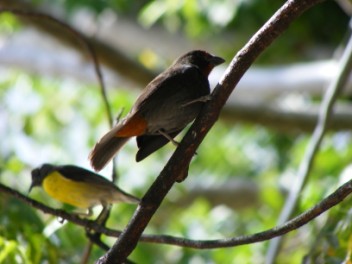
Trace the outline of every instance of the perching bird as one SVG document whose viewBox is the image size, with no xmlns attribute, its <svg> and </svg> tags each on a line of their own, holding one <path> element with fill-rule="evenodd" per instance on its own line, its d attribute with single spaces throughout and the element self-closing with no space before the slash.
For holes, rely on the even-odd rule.
<svg viewBox="0 0 352 264">
<path fill-rule="evenodd" d="M 136 156 L 136 160 L 140 161 L 166 144 L 170 141 L 176 142 L 172 139 L 178 134 L 191 122 L 197 117 L 205 101 L 209 100 L 209 96 L 210 90 L 209 85 L 208 76 L 214 67 L 224 62 L 224 59 L 210 54 L 201 50 L 196 50 L 187 53 L 176 60 L 170 67 L 160 74 L 148 84 L 136 101 L 131 110 L 126 117 L 100 139 L 91 152 L 89 156 L 92 167 L 97 171 L 101 170 L 113 157 L 128 140 L 130 137 L 137 136 L 137 145 L 139 149 Z"/>
<path fill-rule="evenodd" d="M 58 166 L 50 164 L 44 164 L 39 168 L 37 168 L 31 171 L 32 181 L 29 191 L 30 192 L 33 187 L 40 186 L 52 197 L 64 203 L 72 205 L 81 208 L 88 209 L 91 214 L 91 208 L 97 205 L 102 205 L 104 206 L 119 202 L 134 203 L 138 203 L 139 199 L 125 192 L 120 189 L 110 181 L 99 175 L 86 169 L 71 165 Z"/>
</svg>

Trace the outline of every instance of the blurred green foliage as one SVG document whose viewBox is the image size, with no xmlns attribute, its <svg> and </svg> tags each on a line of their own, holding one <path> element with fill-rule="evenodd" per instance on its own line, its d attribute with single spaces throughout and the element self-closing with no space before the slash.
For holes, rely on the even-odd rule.
<svg viewBox="0 0 352 264">
<path fill-rule="evenodd" d="M 255 233 L 274 226 L 308 142 L 309 135 L 284 134 L 251 124 L 230 124 L 219 121 L 207 136 L 191 164 L 189 176 L 184 183 L 176 185 L 148 226 L 146 233 L 167 234 L 196 239 L 215 239 Z M 0 182 L 26 194 L 30 183 L 30 170 L 44 162 L 63 164 L 69 163 L 89 167 L 87 157 L 90 149 L 103 132 L 107 130 L 108 124 L 99 89 L 93 85 L 79 83 L 71 79 L 48 78 L 15 70 L 1 69 L 0 86 L 0 135 L 2 139 L 0 151 Z M 262 25 L 283 2 L 278 0 L 226 1 L 211 0 L 207 1 L 132 1 L 122 0 L 101 1 L 64 0 L 53 3 L 68 16 L 80 8 L 92 9 L 98 15 L 108 8 L 139 21 L 145 26 L 160 25 L 173 32 L 180 31 L 192 39 L 219 38 L 228 34 L 236 34 L 236 44 L 231 40 L 227 46 L 218 47 L 222 52 L 232 54 Z M 61 224 L 54 218 L 31 208 L 15 199 L 0 193 L 0 263 L 79 263 L 88 241 L 82 228 L 69 223 Z M 277 263 L 300 263 L 304 257 L 311 259 L 313 263 L 341 263 L 351 251 L 351 212 L 348 200 L 303 228 L 288 235 Z M 260 63 L 284 62 L 313 57 L 307 53 L 312 46 L 335 47 L 342 42 L 346 30 L 347 18 L 333 1 L 328 1 L 303 16 L 260 58 Z M 208 250 L 196 250 L 156 244 L 140 243 L 130 258 L 138 263 L 263 263 L 268 243 L 263 243 L 226 249 Z M 297 213 L 309 208 L 335 189 L 340 184 L 339 177 L 352 159 L 351 132 L 328 133 L 318 156 L 308 184 L 302 195 Z M 131 140 L 118 157 L 119 176 L 118 185 L 141 198 L 164 165 L 175 148 L 170 144 L 141 163 L 133 162 L 136 150 L 135 141 Z M 214 185 L 235 179 L 239 178 L 256 182 L 259 187 L 259 202 L 247 208 L 239 210 L 220 204 L 214 206 L 206 197 L 201 197 L 181 207 L 175 203 L 179 197 L 187 197 L 189 193 L 188 185 Z M 113 89 L 108 91 L 113 113 L 118 113 L 123 107 L 125 115 L 136 97 L 136 93 L 120 89 Z M 124 229 L 136 206 L 123 204 L 114 206 L 107 225 L 117 229 Z M 0 31 L 1 35 L 15 34 L 20 27 L 14 16 L 1 16 Z M 64 206 L 48 197 L 41 189 L 37 189 L 29 196 L 53 207 Z M 94 247 L 90 258 L 91 264 L 104 253 L 100 248 Z M 104 237 L 104 242 L 111 245 L 116 239 Z M 110 172 L 108 168 L 101 173 L 110 178 Z M 37 5 L 52 2 L 36 0 Z M 220 12 L 221 16 L 214 16 L 215 11 Z"/>
<path fill-rule="evenodd" d="M 19 23 L 14 15 L 8 13 L 4 13 L 1 17 L 0 29 L 0 33 L 2 34 L 6 34 L 13 33 L 17 30 L 19 29 L 20 25 L 20 23 Z"/>
<path fill-rule="evenodd" d="M 220 205 L 212 207 L 208 201 L 201 197 L 186 207 L 177 208 L 172 202 L 167 200 L 148 228 L 148 233 L 172 234 L 197 239 L 209 239 L 254 233 L 273 226 L 283 203 L 283 195 L 280 191 L 279 175 L 296 169 L 307 143 L 307 136 L 291 137 L 272 132 L 260 127 L 239 124 L 233 125 L 218 123 L 206 138 L 192 164 L 188 181 L 203 183 L 207 181 L 224 182 L 238 176 L 254 179 L 260 185 L 261 199 L 259 206 L 239 211 Z M 20 74 L 10 74 L 9 79 L 2 83 L 12 84 L 2 89 L 1 100 L 7 106 L 6 96 L 14 91 L 20 97 L 24 94 L 24 90 L 16 91 L 16 87 L 25 79 L 32 85 L 25 98 L 37 98 L 40 103 L 35 110 L 18 112 L 10 107 L 5 110 L 7 114 L 16 119 L 19 127 L 28 128 L 21 132 L 31 143 L 1 154 L 2 163 L 0 181 L 23 192 L 27 191 L 29 185 L 30 169 L 44 162 L 83 164 L 90 147 L 98 136 L 98 131 L 103 131 L 106 126 L 102 120 L 106 119 L 97 87 L 88 87 L 75 84 L 75 89 L 66 89 L 55 80 Z M 0 220 L 3 227 L 1 233 L 1 251 L 8 263 L 17 263 L 10 260 L 23 258 L 23 263 L 39 263 L 45 259 L 52 263 L 69 261 L 78 262 L 87 243 L 83 229 L 70 224 L 59 226 L 49 235 L 43 231 L 57 221 L 52 217 L 44 216 L 13 198 L 1 195 Z M 231 259 L 235 263 L 250 259 L 256 260 L 262 258 L 265 253 L 266 243 L 229 249 L 199 251 L 169 246 L 151 245 L 142 243 L 130 257 L 138 262 L 146 261 L 150 262 L 187 263 L 191 261 L 212 262 L 216 263 Z M 341 135 L 346 144 L 341 148 L 336 147 L 337 134 L 327 137 L 322 152 L 318 155 L 312 179 L 303 194 L 301 210 L 308 209 L 337 186 L 336 177 L 351 159 L 352 155 L 350 148 L 351 140 L 350 135 Z M 173 151 L 173 146 L 168 146 L 152 156 L 142 164 L 134 164 L 135 147 L 133 140 L 123 152 L 119 160 L 120 184 L 129 188 L 134 188 L 133 192 L 141 197 Z M 115 205 L 108 225 L 122 230 L 135 208 L 129 205 Z M 131 104 L 135 95 L 125 92 L 110 91 L 111 97 L 116 113 L 124 105 L 128 108 Z M 61 207 L 39 189 L 34 191 L 30 196 L 54 207 Z M 295 246 L 296 259 L 301 259 L 307 252 L 306 247 Z M 95 247 L 91 259 L 96 259 L 104 252 Z M 20 151 L 35 153 L 34 158 L 21 157 Z M 184 196 L 187 192 L 181 184 L 174 187 Z M 297 243 L 303 238 L 298 235 L 289 237 Z M 73 143 L 77 136 L 83 140 L 82 144 Z M 311 236 L 305 243 L 314 242 L 316 236 Z M 66 118 L 60 118 L 60 111 L 66 111 Z M 85 124 L 72 125 L 79 119 Z M 172 212 L 165 216 L 162 211 L 166 209 Z M 14 123 L 9 121 L 8 126 L 14 127 Z M 87 130 L 82 137 L 82 127 Z M 75 144 L 75 151 L 69 147 Z M 313 226 L 309 228 L 313 232 Z"/>
<path fill-rule="evenodd" d="M 166 0 L 135 1 L 119 0 L 104 1 L 100 0 L 63 0 L 56 3 L 59 7 L 64 8 L 68 16 L 81 8 L 88 9 L 98 15 L 105 10 L 110 9 L 122 16 L 138 20 L 144 27 L 162 26 L 172 33 L 179 32 L 196 41 L 215 42 L 222 38 L 229 41 L 222 41 L 218 48 L 222 53 L 232 57 L 234 50 L 240 49 L 249 39 L 270 17 L 285 1 L 279 0 L 185 0 L 180 1 Z M 334 1 L 326 1 L 304 14 L 290 26 L 290 32 L 284 34 L 267 49 L 256 62 L 261 64 L 276 63 L 286 63 L 299 60 L 310 60 L 321 56 L 330 57 L 332 53 L 331 48 L 337 46 L 346 33 L 346 28 L 349 18 L 338 6 Z M 41 3 L 48 2 L 52 5 L 52 1 L 44 0 L 37 0 Z"/>
</svg>

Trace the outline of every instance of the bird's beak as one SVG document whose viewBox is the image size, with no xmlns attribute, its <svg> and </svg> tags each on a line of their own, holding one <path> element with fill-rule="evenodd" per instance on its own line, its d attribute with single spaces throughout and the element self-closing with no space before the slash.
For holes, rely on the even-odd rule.
<svg viewBox="0 0 352 264">
<path fill-rule="evenodd" d="M 33 181 L 29 188 L 28 193 L 29 195 L 34 186 Z"/>
<path fill-rule="evenodd" d="M 215 66 L 222 64 L 222 63 L 226 61 L 222 58 L 217 56 L 213 56 L 210 60 L 210 63 Z"/>
</svg>

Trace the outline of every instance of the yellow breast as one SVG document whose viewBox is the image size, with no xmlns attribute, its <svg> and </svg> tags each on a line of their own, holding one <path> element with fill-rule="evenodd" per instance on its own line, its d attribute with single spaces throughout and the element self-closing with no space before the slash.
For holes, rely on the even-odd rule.
<svg viewBox="0 0 352 264">
<path fill-rule="evenodd" d="M 80 182 L 71 180 L 64 177 L 59 173 L 55 171 L 46 177 L 43 182 L 43 189 L 52 197 L 60 201 L 77 207 L 84 208 L 89 208 L 102 203 L 110 203 L 110 196 L 112 196 L 111 190 L 102 188 L 93 184 L 89 184 L 84 182 Z"/>
</svg>

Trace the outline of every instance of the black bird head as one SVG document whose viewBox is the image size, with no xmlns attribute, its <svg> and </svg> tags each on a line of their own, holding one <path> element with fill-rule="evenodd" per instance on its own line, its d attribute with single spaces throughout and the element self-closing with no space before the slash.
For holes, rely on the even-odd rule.
<svg viewBox="0 0 352 264">
<path fill-rule="evenodd" d="M 195 50 L 187 53 L 178 58 L 174 63 L 174 65 L 177 64 L 194 65 L 198 67 L 204 75 L 208 76 L 214 67 L 221 64 L 226 61 L 223 58 L 213 55 L 205 51 L 201 50 Z"/>
<path fill-rule="evenodd" d="M 28 192 L 29 193 L 32 189 L 33 188 L 37 186 L 41 186 L 43 181 L 45 177 L 53 171 L 55 170 L 55 166 L 54 166 L 50 164 L 43 164 L 40 168 L 36 168 L 31 171 L 32 181 L 31 185 Z"/>
</svg>

